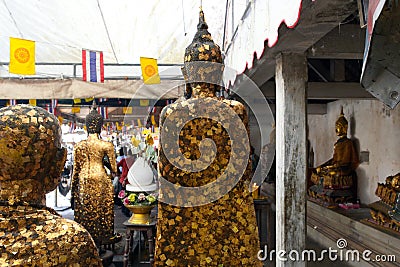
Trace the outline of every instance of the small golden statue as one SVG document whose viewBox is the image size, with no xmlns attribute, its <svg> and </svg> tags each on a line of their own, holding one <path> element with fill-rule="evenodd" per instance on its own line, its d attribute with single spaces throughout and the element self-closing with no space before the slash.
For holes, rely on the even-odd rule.
<svg viewBox="0 0 400 267">
<path fill-rule="evenodd" d="M 74 221 L 62 218 L 53 210 L 45 206 L 45 194 L 57 188 L 66 158 L 66 150 L 61 147 L 61 129 L 57 118 L 42 108 L 28 105 L 16 105 L 0 109 L 0 233 L 0 266 L 103 266 L 94 242 L 87 230 Z"/>
<path fill-rule="evenodd" d="M 311 176 L 311 180 L 315 185 L 310 187 L 309 191 L 309 195 L 315 198 L 319 198 L 330 203 L 340 203 L 350 201 L 355 201 L 357 197 L 357 177 L 355 171 L 359 164 L 359 159 L 358 154 L 351 139 L 347 137 L 348 122 L 344 116 L 342 107 L 341 113 L 335 124 L 335 130 L 336 134 L 339 138 L 334 145 L 334 149 L 333 158 L 332 158 L 323 164 L 312 170 Z"/>
<path fill-rule="evenodd" d="M 391 229 L 400 232 L 400 172 L 399 174 L 387 176 L 384 183 L 379 183 L 375 192 L 375 195 L 380 198 L 379 200 L 369 204 L 371 219 L 365 219 L 364 221 L 368 224 L 378 225 L 381 227 Z"/>
<path fill-rule="evenodd" d="M 114 147 L 111 143 L 100 139 L 100 134 L 103 123 L 103 118 L 97 111 L 96 103 L 94 102 L 90 112 L 86 117 L 86 126 L 88 134 L 88 139 L 78 142 L 74 147 L 74 161 L 72 183 L 72 188 L 74 212 L 74 219 L 88 230 L 99 248 L 101 245 L 112 244 L 119 241 L 117 237 L 114 233 L 114 209 L 113 186 L 110 178 L 107 174 L 105 168 L 105 163 L 109 162 L 112 174 L 116 172 L 116 161 Z M 104 161 L 105 157 L 110 160 Z"/>
</svg>

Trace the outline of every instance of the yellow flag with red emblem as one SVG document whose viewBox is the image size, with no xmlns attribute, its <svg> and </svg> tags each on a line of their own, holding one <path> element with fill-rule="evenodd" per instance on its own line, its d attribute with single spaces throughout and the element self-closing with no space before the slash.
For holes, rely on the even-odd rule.
<svg viewBox="0 0 400 267">
<path fill-rule="evenodd" d="M 14 38 L 10 37 L 10 56 L 9 71 L 10 73 L 28 75 L 35 75 L 35 42 L 29 40 Z"/>
<path fill-rule="evenodd" d="M 147 84 L 159 84 L 160 82 L 160 75 L 159 77 L 158 69 L 157 60 L 153 58 L 141 57 L 140 56 L 140 61 L 143 79 L 144 83 Z"/>
<path fill-rule="evenodd" d="M 123 113 L 126 114 L 132 114 L 133 110 L 132 107 L 123 107 Z"/>
</svg>

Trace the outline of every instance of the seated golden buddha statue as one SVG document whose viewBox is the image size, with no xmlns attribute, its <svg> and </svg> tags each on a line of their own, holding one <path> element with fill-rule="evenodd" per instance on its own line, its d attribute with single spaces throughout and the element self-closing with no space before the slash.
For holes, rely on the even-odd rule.
<svg viewBox="0 0 400 267">
<path fill-rule="evenodd" d="M 55 189 L 59 182 L 66 158 L 66 150 L 61 147 L 61 129 L 57 118 L 42 108 L 26 105 L 16 105 L 0 109 L 0 245 L 0 266 L 103 266 L 94 242 L 90 235 L 84 228 L 74 221 L 62 218 L 53 210 L 45 206 L 45 194 Z"/>
<path fill-rule="evenodd" d="M 391 220 L 391 225 L 395 230 L 400 231 L 400 173 L 399 173 L 392 177 L 391 184 L 392 188 L 395 190 L 396 194 L 397 197 L 392 210 L 388 211 L 388 215 L 390 216 Z"/>
<path fill-rule="evenodd" d="M 379 225 L 384 228 L 391 228 L 397 231 L 400 231 L 400 200 L 398 197 L 400 190 L 400 172 L 399 174 L 387 176 L 384 183 L 378 183 L 375 193 L 379 200 L 367 205 L 370 209 L 370 213 L 372 220 L 367 219 L 367 222 L 371 222 L 375 224 Z"/>
<path fill-rule="evenodd" d="M 310 187 L 309 192 L 310 195 L 315 198 L 320 198 L 328 202 L 336 202 L 355 201 L 357 194 L 357 183 L 355 170 L 359 164 L 358 154 L 351 139 L 347 137 L 348 122 L 344 116 L 342 108 L 340 115 L 335 124 L 335 130 L 336 134 L 339 138 L 334 145 L 334 149 L 333 158 L 312 170 L 311 176 L 311 180 L 315 185 Z"/>
</svg>

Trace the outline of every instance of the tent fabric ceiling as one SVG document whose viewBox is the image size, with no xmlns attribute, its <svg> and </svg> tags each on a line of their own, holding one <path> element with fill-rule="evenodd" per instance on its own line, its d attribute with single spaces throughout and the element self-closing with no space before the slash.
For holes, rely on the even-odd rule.
<svg viewBox="0 0 400 267">
<path fill-rule="evenodd" d="M 9 36 L 36 41 L 36 62 L 59 63 L 74 63 L 81 62 L 81 49 L 104 51 L 104 63 L 139 63 L 140 56 L 157 58 L 160 63 L 182 63 L 185 48 L 191 41 L 196 31 L 200 1 L 167 0 L 148 0 L 144 1 L 132 0 L 18 0 L 1 0 L 0 7 L 0 62 L 9 62 Z M 208 0 L 203 2 L 203 9 L 206 15 L 207 22 L 210 26 L 210 32 L 217 43 L 221 43 L 223 31 L 223 21 L 225 10 L 225 1 L 216 1 Z"/>
<path fill-rule="evenodd" d="M 185 49 L 191 42 L 196 31 L 200 4 L 202 6 L 210 32 L 216 44 L 220 45 L 225 56 L 225 64 L 230 71 L 225 77 L 227 81 L 234 81 L 237 74 L 243 72 L 247 67 L 251 68 L 254 52 L 260 57 L 264 49 L 264 40 L 269 39 L 269 45 L 273 45 L 277 39 L 278 28 L 283 21 L 289 26 L 294 26 L 298 19 L 301 0 L 229 0 L 225 1 L 205 0 L 149 0 L 143 1 L 130 0 L 0 0 L 0 78 L 20 76 L 8 73 L 9 51 L 9 37 L 20 38 L 35 41 L 36 51 L 37 75 L 27 78 L 46 78 L 61 81 L 65 78 L 79 79 L 81 75 L 81 68 L 76 72 L 76 66 L 81 63 L 82 49 L 103 51 L 105 64 L 119 66 L 130 64 L 138 64 L 140 57 L 156 58 L 159 64 L 182 65 Z M 105 69 L 105 77 L 118 78 L 123 80 L 127 77 L 135 77 L 140 79 L 140 67 L 127 67 L 122 75 L 111 68 Z M 175 69 L 173 76 L 178 80 L 183 78 Z M 52 64 L 43 66 L 39 63 Z"/>
<path fill-rule="evenodd" d="M 236 71 L 236 75 L 244 72 L 246 68 L 251 69 L 253 66 L 254 53 L 259 60 L 263 54 L 266 42 L 269 47 L 274 46 L 278 40 L 278 28 L 283 23 L 290 28 L 294 28 L 300 17 L 301 0 L 253 0 L 248 3 L 241 17 L 240 23 L 236 25 L 235 34 L 228 32 L 229 43 L 227 43 L 225 64 Z M 232 13 L 228 12 L 228 18 Z"/>
</svg>

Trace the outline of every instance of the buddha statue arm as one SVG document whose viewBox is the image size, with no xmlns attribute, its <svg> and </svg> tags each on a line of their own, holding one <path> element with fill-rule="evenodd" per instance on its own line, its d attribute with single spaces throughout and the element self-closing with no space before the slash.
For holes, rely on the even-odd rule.
<svg viewBox="0 0 400 267">
<path fill-rule="evenodd" d="M 73 158 L 74 160 L 72 177 L 71 186 L 71 204 L 74 209 L 74 201 L 77 199 L 79 191 L 79 175 L 81 167 L 80 165 L 79 152 L 79 148 L 75 147 L 73 153 Z"/>
<path fill-rule="evenodd" d="M 333 158 L 330 159 L 324 163 L 315 168 L 315 169 L 318 174 L 321 173 L 326 172 L 335 168 L 336 168 L 336 166 L 333 160 Z"/>
<path fill-rule="evenodd" d="M 117 171 L 117 166 L 115 154 L 113 145 L 111 144 L 107 144 L 106 150 L 104 154 L 108 156 L 110 167 L 109 165 L 110 170 L 112 173 L 116 173 Z"/>
<path fill-rule="evenodd" d="M 347 174 L 351 172 L 357 168 L 359 163 L 358 156 L 351 140 L 346 138 L 344 141 L 335 143 L 334 152 L 333 158 L 324 163 L 316 168 L 317 173 L 329 172 L 332 174 L 339 173 L 343 174 Z"/>
</svg>

